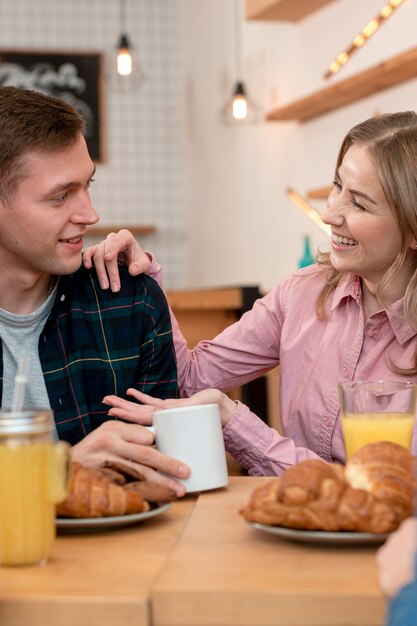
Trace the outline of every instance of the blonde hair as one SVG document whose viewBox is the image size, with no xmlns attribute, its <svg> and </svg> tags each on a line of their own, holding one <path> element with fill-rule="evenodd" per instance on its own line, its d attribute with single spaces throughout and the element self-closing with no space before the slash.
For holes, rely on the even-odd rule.
<svg viewBox="0 0 417 626">
<path fill-rule="evenodd" d="M 336 171 L 338 170 L 348 149 L 355 144 L 366 145 L 378 175 L 387 202 L 391 209 L 400 232 L 401 242 L 397 257 L 380 281 L 376 294 L 379 302 L 384 306 L 381 295 L 385 287 L 393 281 L 403 265 L 409 250 L 410 238 L 417 240 L 417 116 L 415 112 L 409 111 L 377 116 L 358 124 L 349 131 L 343 141 L 337 158 Z M 317 314 L 320 319 L 326 318 L 326 301 L 346 273 L 338 271 L 332 266 L 329 253 L 318 253 L 317 262 L 326 270 L 326 282 L 317 300 Z M 407 287 L 404 299 L 404 316 L 413 329 L 417 331 L 417 253 L 416 255 L 415 269 Z M 413 367 L 405 370 L 390 364 L 394 372 L 408 376 L 417 374 L 417 348 Z"/>
</svg>

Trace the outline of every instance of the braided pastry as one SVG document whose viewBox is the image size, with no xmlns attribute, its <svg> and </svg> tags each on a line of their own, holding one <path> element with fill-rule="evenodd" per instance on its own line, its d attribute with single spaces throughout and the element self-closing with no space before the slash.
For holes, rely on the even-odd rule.
<svg viewBox="0 0 417 626">
<path fill-rule="evenodd" d="M 249 521 L 300 529 L 334 531 L 340 530 L 379 533 L 389 532 L 396 529 L 405 518 L 413 513 L 416 484 L 415 475 L 415 459 L 404 447 L 388 442 L 378 442 L 366 446 L 357 452 L 348 462 L 345 469 L 340 465 L 332 465 L 318 459 L 304 461 L 290 468 L 279 477 L 272 479 L 254 491 L 240 512 Z"/>
<path fill-rule="evenodd" d="M 73 462 L 67 497 L 65 501 L 57 505 L 57 515 L 65 517 L 86 518 L 91 518 L 123 515 L 143 512 L 150 509 L 150 505 L 139 492 L 126 488 L 126 478 L 118 472 L 110 469 L 102 468 L 86 468 L 77 463 Z"/>
</svg>

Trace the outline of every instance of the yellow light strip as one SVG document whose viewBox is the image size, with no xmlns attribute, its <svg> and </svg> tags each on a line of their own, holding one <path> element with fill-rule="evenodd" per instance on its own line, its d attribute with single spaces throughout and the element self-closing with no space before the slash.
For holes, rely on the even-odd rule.
<svg viewBox="0 0 417 626">
<path fill-rule="evenodd" d="M 313 221 L 324 231 L 329 235 L 332 233 L 329 226 L 323 222 L 319 212 L 313 207 L 299 194 L 295 190 L 291 188 L 287 188 L 286 192 L 289 198 Z"/>
<path fill-rule="evenodd" d="M 375 34 L 383 22 L 391 16 L 395 9 L 396 9 L 402 4 L 404 0 L 389 0 L 381 9 L 376 17 L 370 20 L 364 27 L 360 33 L 355 36 L 350 46 L 346 50 L 341 52 L 330 64 L 324 75 L 324 79 L 328 79 L 340 70 L 342 66 L 346 64 L 352 54 L 365 43 L 365 41 Z"/>
</svg>

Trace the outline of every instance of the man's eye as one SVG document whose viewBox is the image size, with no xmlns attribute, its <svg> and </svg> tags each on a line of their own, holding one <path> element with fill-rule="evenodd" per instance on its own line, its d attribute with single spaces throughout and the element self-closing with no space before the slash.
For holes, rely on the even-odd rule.
<svg viewBox="0 0 417 626">
<path fill-rule="evenodd" d="M 66 191 L 65 193 L 55 197 L 53 199 L 54 202 L 63 202 L 66 198 L 68 194 Z"/>
</svg>

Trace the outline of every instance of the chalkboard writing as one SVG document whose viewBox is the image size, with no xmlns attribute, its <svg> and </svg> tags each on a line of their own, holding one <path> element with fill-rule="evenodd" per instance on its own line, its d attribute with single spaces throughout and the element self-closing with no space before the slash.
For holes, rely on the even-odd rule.
<svg viewBox="0 0 417 626">
<path fill-rule="evenodd" d="M 23 51 L 0 50 L 0 85 L 10 85 L 38 91 L 64 99 L 80 111 L 86 120 L 86 131 L 85 135 L 91 158 L 96 161 L 103 161 L 101 75 L 102 55 L 98 53 L 82 53 Z"/>
</svg>

